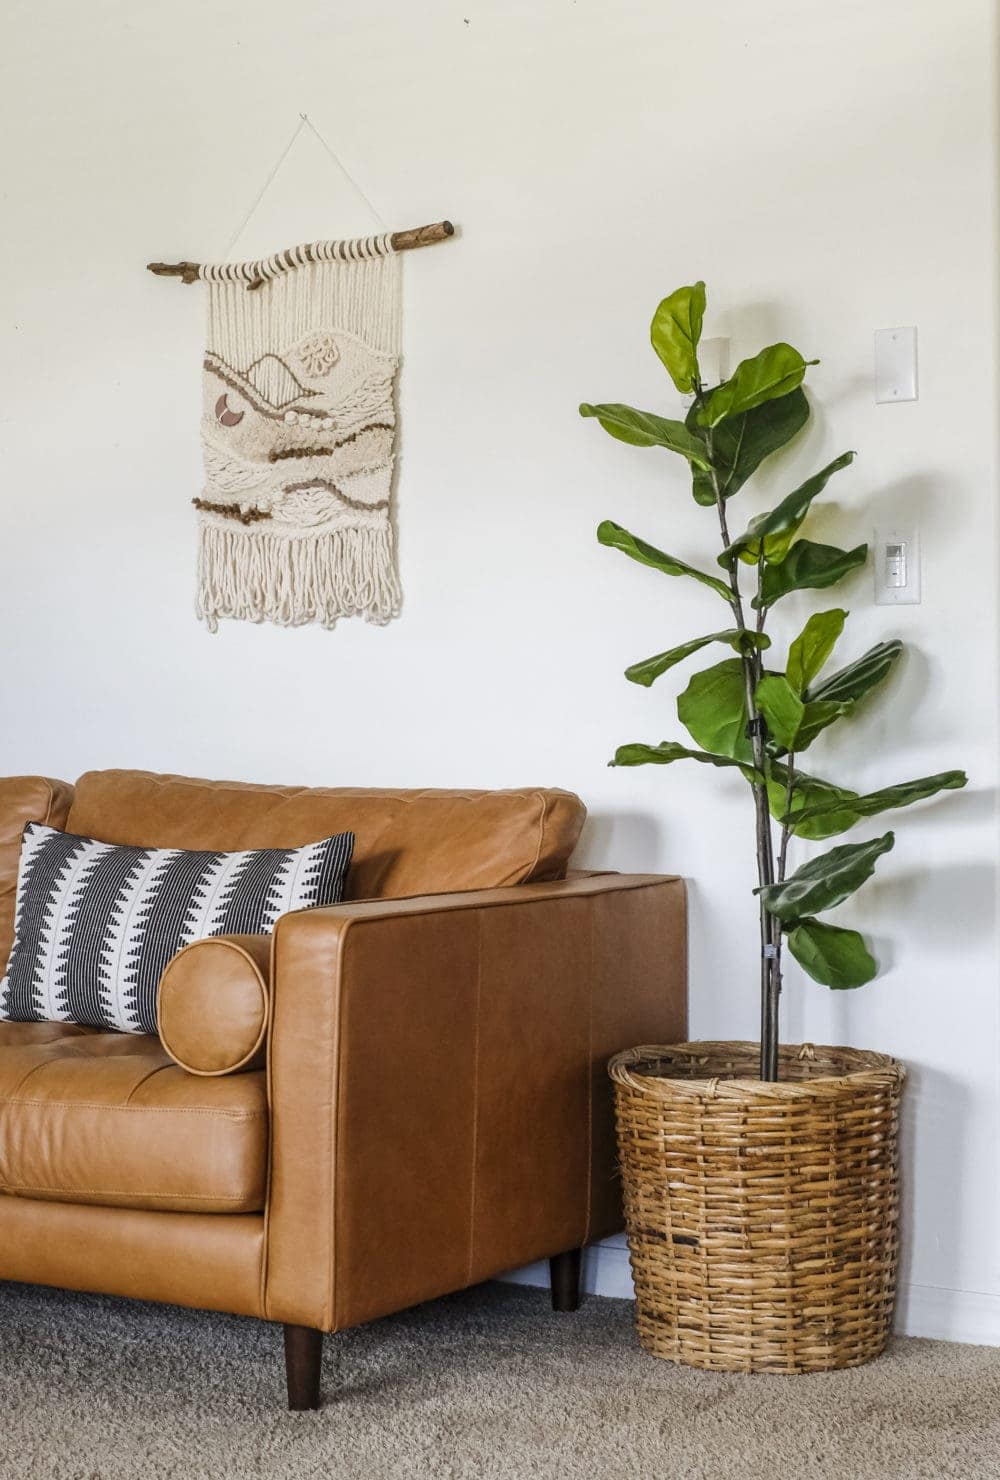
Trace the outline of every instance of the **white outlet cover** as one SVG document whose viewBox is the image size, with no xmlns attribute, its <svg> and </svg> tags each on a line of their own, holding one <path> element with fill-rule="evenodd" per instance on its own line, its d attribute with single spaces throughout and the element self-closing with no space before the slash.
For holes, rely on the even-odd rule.
<svg viewBox="0 0 1000 1480">
<path fill-rule="evenodd" d="M 918 400 L 917 375 L 917 331 L 915 326 L 902 326 L 875 331 L 875 400 L 877 405 Z"/>
</svg>

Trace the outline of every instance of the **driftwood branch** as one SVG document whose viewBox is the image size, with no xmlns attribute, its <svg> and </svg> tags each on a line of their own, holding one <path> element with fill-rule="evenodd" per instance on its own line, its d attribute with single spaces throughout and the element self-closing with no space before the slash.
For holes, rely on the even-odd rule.
<svg viewBox="0 0 1000 1480">
<path fill-rule="evenodd" d="M 392 233 L 391 242 L 395 251 L 409 250 L 444 241 L 454 234 L 454 226 L 449 220 Z"/>
<path fill-rule="evenodd" d="M 391 234 L 391 245 L 396 252 L 414 249 L 445 241 L 454 234 L 454 227 L 449 220 L 439 222 L 395 232 Z M 199 279 L 202 264 L 185 261 L 176 263 L 154 262 L 147 264 L 148 270 L 158 276 L 178 277 L 186 284 L 192 284 Z M 249 290 L 261 287 L 266 279 L 259 277 L 246 284 Z M 307 245 L 300 250 L 308 262 L 313 260 L 311 247 Z M 286 270 L 292 270 L 296 264 L 290 261 Z"/>
</svg>

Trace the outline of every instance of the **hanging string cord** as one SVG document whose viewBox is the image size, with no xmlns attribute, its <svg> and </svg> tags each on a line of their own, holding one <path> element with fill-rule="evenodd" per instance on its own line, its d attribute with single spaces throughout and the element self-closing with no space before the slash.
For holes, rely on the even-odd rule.
<svg viewBox="0 0 1000 1480">
<path fill-rule="evenodd" d="M 304 129 L 308 129 L 312 133 L 335 167 L 362 201 L 378 224 L 385 230 L 386 223 L 372 202 L 306 113 L 300 113 L 299 121 L 237 229 L 221 254 L 220 260 L 225 262 L 230 256 L 233 249 L 260 205 Z"/>
<path fill-rule="evenodd" d="M 386 222 L 380 214 L 373 203 L 347 169 L 343 162 L 316 127 L 306 113 L 301 113 L 300 118 L 301 122 L 300 127 L 304 125 L 310 130 L 327 154 L 331 161 L 347 181 L 367 207 L 375 220 L 381 227 L 386 228 Z"/>
<path fill-rule="evenodd" d="M 258 208 L 308 121 L 306 115 L 302 114 L 298 123 L 232 237 L 220 255 L 221 262 L 228 259 L 235 245 Z"/>
<path fill-rule="evenodd" d="M 311 262 L 361 260 L 395 253 L 443 241 L 454 235 L 454 228 L 448 219 L 391 233 L 376 207 L 308 116 L 301 112 L 297 124 L 233 236 L 216 262 L 208 264 L 187 261 L 174 263 L 158 262 L 147 264 L 148 270 L 160 276 L 180 277 L 187 285 L 197 281 L 240 282 L 251 290 L 262 287 L 264 282 L 294 268 Z M 324 241 L 299 245 L 252 262 L 234 262 L 230 260 L 234 248 L 270 188 L 302 131 L 310 130 L 340 174 L 364 204 L 381 228 L 380 234 L 348 240 Z"/>
</svg>

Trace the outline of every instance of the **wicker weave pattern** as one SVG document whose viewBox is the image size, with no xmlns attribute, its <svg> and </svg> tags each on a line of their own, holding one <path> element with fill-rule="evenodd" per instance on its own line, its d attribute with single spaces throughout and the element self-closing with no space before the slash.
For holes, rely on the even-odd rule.
<svg viewBox="0 0 1000 1480">
<path fill-rule="evenodd" d="M 895 1060 L 875 1053 L 810 1045 L 782 1049 L 778 1084 L 757 1080 L 758 1045 L 749 1043 L 704 1042 L 630 1049 L 611 1061 L 640 1342 L 655 1355 L 708 1369 L 800 1373 L 859 1365 L 880 1354 L 891 1330 L 898 1247 L 898 1110 L 905 1069 Z"/>
</svg>

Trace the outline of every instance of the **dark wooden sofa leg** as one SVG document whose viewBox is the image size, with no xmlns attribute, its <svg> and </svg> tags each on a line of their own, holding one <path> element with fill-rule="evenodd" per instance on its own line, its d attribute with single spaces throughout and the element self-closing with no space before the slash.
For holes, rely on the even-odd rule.
<svg viewBox="0 0 1000 1480">
<path fill-rule="evenodd" d="M 323 1335 L 321 1331 L 301 1326 L 284 1324 L 284 1345 L 288 1402 L 288 1408 L 293 1411 L 316 1410 L 320 1405 L 320 1378 Z"/>
<path fill-rule="evenodd" d="M 581 1248 L 576 1248 L 550 1258 L 550 1279 L 552 1306 L 554 1311 L 564 1312 L 575 1311 L 580 1305 Z"/>
</svg>

